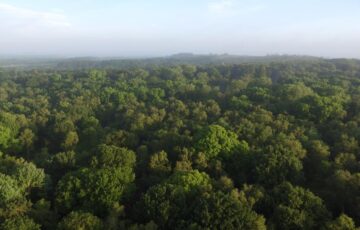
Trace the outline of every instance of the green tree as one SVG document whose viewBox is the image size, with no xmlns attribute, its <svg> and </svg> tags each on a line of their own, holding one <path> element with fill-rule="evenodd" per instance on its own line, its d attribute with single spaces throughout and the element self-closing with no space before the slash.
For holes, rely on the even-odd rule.
<svg viewBox="0 0 360 230">
<path fill-rule="evenodd" d="M 344 214 L 341 214 L 339 217 L 334 220 L 328 222 L 324 228 L 324 230 L 355 230 L 360 229 L 356 227 L 354 222 L 351 218 Z"/>
<path fill-rule="evenodd" d="M 306 150 L 302 147 L 301 143 L 292 136 L 286 136 L 282 134 L 273 139 L 271 146 L 267 146 L 263 151 L 259 153 L 259 158 L 257 162 L 256 169 L 257 179 L 259 182 L 269 186 L 279 184 L 287 180 L 295 182 L 302 178 L 302 171 L 303 167 L 301 159 L 305 158 Z"/>
<path fill-rule="evenodd" d="M 65 138 L 62 144 L 61 143 L 62 148 L 66 150 L 73 149 L 79 141 L 79 138 L 76 132 L 75 131 L 72 131 L 68 132 L 65 136 Z"/>
<path fill-rule="evenodd" d="M 74 170 L 76 167 L 76 153 L 73 151 L 68 151 L 64 152 L 60 152 L 51 157 L 51 166 L 49 170 L 51 171 L 53 176 L 56 180 L 56 181 L 65 174 L 70 171 Z"/>
<path fill-rule="evenodd" d="M 103 223 L 102 222 L 99 218 L 95 216 L 90 213 L 84 212 L 72 212 L 65 217 L 64 217 L 58 225 L 57 229 L 60 230 L 100 230 L 104 229 Z"/>
<path fill-rule="evenodd" d="M 27 128 L 28 129 L 23 130 L 20 135 L 19 138 L 20 143 L 23 147 L 25 152 L 26 152 L 26 157 L 29 158 L 29 154 L 30 152 L 33 148 L 33 144 L 36 138 L 36 137 L 32 130 Z"/>
<path fill-rule="evenodd" d="M 127 168 L 130 170 L 135 166 L 136 160 L 136 156 L 134 152 L 126 148 L 114 146 L 115 145 L 107 145 L 103 144 L 98 147 L 97 152 L 94 159 L 93 160 L 93 164 L 97 167 L 106 167 Z"/>
<path fill-rule="evenodd" d="M 0 124 L 0 146 L 2 150 L 7 149 L 9 147 L 10 143 L 10 142 L 12 139 L 11 134 L 11 130 L 8 128 Z"/>
<path fill-rule="evenodd" d="M 9 176 L 1 173 L 0 174 L 0 218 L 7 218 L 21 214 L 22 214 L 27 211 L 29 207 L 29 203 L 26 200 L 24 195 L 24 191 L 20 188 L 17 181 Z"/>
<path fill-rule="evenodd" d="M 276 187 L 269 195 L 267 199 L 272 209 L 269 214 L 271 214 L 269 221 L 270 225 L 276 229 L 318 229 L 323 226 L 330 216 L 330 214 L 321 199 L 308 190 L 297 186 L 292 186 L 290 183 L 286 182 Z"/>
<path fill-rule="evenodd" d="M 197 133 L 195 139 L 196 139 L 194 147 L 200 152 L 204 152 L 208 159 L 214 158 L 218 156 L 226 158 L 230 156 L 238 149 L 244 149 L 248 148 L 247 143 L 243 141 L 241 143 L 238 139 L 236 134 L 232 131 L 228 131 L 224 128 L 218 125 L 211 125 L 204 128 Z"/>
<path fill-rule="evenodd" d="M 163 228 L 176 226 L 176 224 L 180 224 L 185 216 L 188 212 L 188 205 L 195 201 L 195 198 L 204 191 L 209 191 L 212 187 L 210 177 L 206 174 L 195 170 L 186 172 L 180 171 L 176 172 L 164 182 L 152 187 L 142 196 L 141 200 L 136 204 L 135 215 L 138 219 L 141 215 L 141 221 L 149 221 L 153 220 L 158 226 Z"/>
<path fill-rule="evenodd" d="M 216 192 L 218 193 L 213 193 L 208 196 L 200 197 L 194 204 L 194 209 L 190 216 L 189 224 L 189 228 L 206 229 L 251 229 L 266 230 L 265 220 L 263 217 L 257 214 L 249 207 L 245 204 L 240 203 L 240 202 L 232 197 L 221 192 Z"/>
<path fill-rule="evenodd" d="M 127 168 L 112 168 L 92 169 L 84 168 L 66 175 L 59 181 L 56 190 L 56 198 L 55 200 L 56 206 L 61 213 L 66 213 L 74 209 L 78 209 L 78 208 L 91 211 L 102 216 L 106 215 L 109 210 L 122 199 L 124 194 L 128 193 L 132 188 L 132 183 L 136 177 L 131 169 Z"/>
<path fill-rule="evenodd" d="M 39 230 L 41 229 L 39 224 L 37 224 L 31 219 L 25 216 L 20 216 L 18 217 L 6 219 L 0 226 L 0 229 L 5 230 Z"/>
<path fill-rule="evenodd" d="M 29 211 L 29 215 L 36 223 L 40 224 L 43 229 L 54 229 L 56 226 L 58 220 L 58 216 L 56 212 L 51 208 L 51 202 L 44 199 L 40 199 L 35 203 L 32 206 L 31 210 Z"/>
<path fill-rule="evenodd" d="M 159 175 L 165 174 L 165 175 L 169 173 L 171 170 L 171 165 L 167 157 L 167 153 L 165 151 L 161 151 L 150 156 L 149 167 L 150 171 L 156 174 L 161 174 Z"/>
</svg>

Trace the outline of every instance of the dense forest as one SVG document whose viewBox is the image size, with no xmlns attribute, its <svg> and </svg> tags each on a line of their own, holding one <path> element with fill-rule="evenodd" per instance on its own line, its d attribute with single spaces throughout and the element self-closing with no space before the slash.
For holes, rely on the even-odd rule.
<svg viewBox="0 0 360 230">
<path fill-rule="evenodd" d="M 36 68 L 28 69 L 6 68 L 0 70 L 0 229 L 17 230 L 57 229 L 61 230 L 142 229 L 305 229 L 355 230 L 360 223 L 360 62 L 355 60 L 297 60 L 242 64 L 221 63 L 213 65 L 180 64 L 122 68 L 93 68 L 67 69 Z"/>
</svg>

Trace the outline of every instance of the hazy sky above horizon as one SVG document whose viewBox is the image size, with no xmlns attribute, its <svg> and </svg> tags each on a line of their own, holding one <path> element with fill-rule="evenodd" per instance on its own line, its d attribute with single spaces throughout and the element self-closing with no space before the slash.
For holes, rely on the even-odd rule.
<svg viewBox="0 0 360 230">
<path fill-rule="evenodd" d="M 0 0 L 0 55 L 45 55 L 68 56 L 160 56 L 183 52 L 202 53 L 225 53 L 247 55 L 287 54 L 310 55 L 328 57 L 351 57 L 360 58 L 360 0 L 343 0 L 339 1 L 323 0 L 184 0 L 67 0 L 58 1 L 52 0 Z"/>
</svg>

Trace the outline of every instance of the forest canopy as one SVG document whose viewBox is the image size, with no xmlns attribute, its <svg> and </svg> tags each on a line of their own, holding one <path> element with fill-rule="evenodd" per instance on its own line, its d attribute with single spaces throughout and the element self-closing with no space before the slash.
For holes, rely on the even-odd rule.
<svg viewBox="0 0 360 230">
<path fill-rule="evenodd" d="M 13 230 L 59 229 L 63 230 L 82 229 L 304 229 L 356 230 L 360 223 L 360 62 L 354 60 L 307 59 L 243 64 L 225 63 L 205 64 L 180 63 L 143 65 L 139 68 L 132 65 L 121 68 L 99 66 L 88 68 L 33 68 L 29 69 L 7 68 L 0 69 L 0 229 Z"/>
</svg>

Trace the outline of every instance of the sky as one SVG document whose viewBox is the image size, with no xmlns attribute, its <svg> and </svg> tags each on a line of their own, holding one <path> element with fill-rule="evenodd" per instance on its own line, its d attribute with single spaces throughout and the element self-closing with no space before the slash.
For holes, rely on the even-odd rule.
<svg viewBox="0 0 360 230">
<path fill-rule="evenodd" d="M 0 55 L 18 55 L 61 56 L 71 57 L 82 56 L 121 57 L 165 56 L 177 53 L 215 54 L 260 55 L 284 54 L 295 55 L 308 55 L 326 57 L 339 57 L 360 58 L 360 0 L 150 0 L 15 0 L 0 0 Z"/>
</svg>

